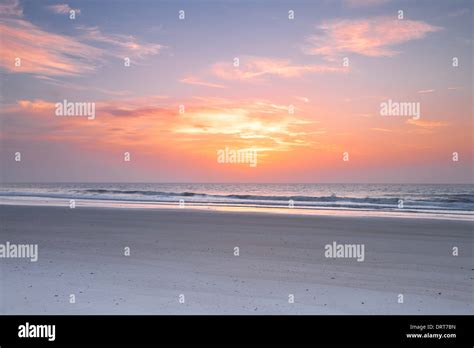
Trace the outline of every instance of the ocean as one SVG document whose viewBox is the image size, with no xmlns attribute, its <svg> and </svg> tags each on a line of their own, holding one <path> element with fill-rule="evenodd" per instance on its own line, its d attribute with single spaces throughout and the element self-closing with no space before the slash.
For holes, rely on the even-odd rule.
<svg viewBox="0 0 474 348">
<path fill-rule="evenodd" d="M 134 203 L 176 205 L 181 201 L 188 206 L 210 206 L 268 208 L 293 208 L 292 212 L 307 210 L 394 212 L 408 214 L 424 213 L 433 215 L 468 216 L 474 217 L 474 185 L 470 184 L 296 184 L 279 184 L 180 183 L 37 183 L 33 184 L 0 184 L 0 203 L 3 198 L 14 198 L 25 201 L 30 200 L 37 202 L 44 199 L 50 202 L 74 199 L 101 202 Z"/>
</svg>

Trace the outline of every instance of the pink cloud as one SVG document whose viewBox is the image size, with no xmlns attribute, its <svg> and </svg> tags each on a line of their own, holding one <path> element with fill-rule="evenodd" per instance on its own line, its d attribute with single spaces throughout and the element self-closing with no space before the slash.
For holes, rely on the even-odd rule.
<svg viewBox="0 0 474 348">
<path fill-rule="evenodd" d="M 293 147 L 309 146 L 311 142 L 309 135 L 317 124 L 306 119 L 301 115 L 297 117 L 288 113 L 288 106 L 279 105 L 266 100 L 234 100 L 207 98 L 186 101 L 186 112 L 180 115 L 174 102 L 160 95 L 96 101 L 96 118 L 90 121 L 85 117 L 55 117 L 55 101 L 19 99 L 16 104 L 8 105 L 0 113 L 4 117 L 18 120 L 20 114 L 22 120 L 28 119 L 28 130 L 22 133 L 29 139 L 66 141 L 85 145 L 93 139 L 96 147 L 100 142 L 101 146 L 133 146 L 125 140 L 133 137 L 133 145 L 154 148 L 160 144 L 173 144 L 179 147 L 196 150 L 196 143 L 207 149 L 219 144 L 231 142 L 240 146 L 254 145 L 268 150 L 285 151 Z M 11 121 L 5 134 L 7 138 L 22 131 L 23 125 Z"/>
<path fill-rule="evenodd" d="M 40 76 L 66 76 L 87 74 L 96 70 L 99 65 L 106 63 L 105 56 L 113 56 L 121 58 L 128 57 L 135 63 L 149 55 L 158 54 L 163 47 L 162 45 L 142 42 L 130 35 L 104 34 L 96 27 L 80 27 L 81 35 L 73 37 L 46 31 L 22 18 L 22 9 L 17 1 L 10 0 L 0 5 L 0 26 L 2 49 L 0 57 L 0 67 L 10 72 L 25 73 L 30 73 Z M 69 5 L 60 4 L 50 7 L 54 12 L 61 13 L 70 9 Z"/>
<path fill-rule="evenodd" d="M 417 93 L 422 94 L 431 93 L 435 91 L 434 89 L 428 89 L 424 90 L 421 90 L 417 91 Z"/>
<path fill-rule="evenodd" d="M 225 88 L 225 86 L 213 83 L 207 82 L 202 80 L 197 77 L 193 76 L 188 76 L 179 80 L 180 82 L 193 85 L 197 85 L 206 87 L 215 88 Z"/>
<path fill-rule="evenodd" d="M 72 8 L 67 4 L 58 4 L 54 5 L 51 5 L 47 7 L 53 12 L 59 14 L 69 14 L 71 10 L 74 10 L 76 14 L 80 14 L 81 12 L 81 10 L 77 8 L 78 9 L 74 9 Z"/>
<path fill-rule="evenodd" d="M 157 55 L 164 47 L 163 45 L 139 41 L 137 38 L 131 35 L 113 34 L 105 34 L 97 27 L 90 27 L 80 26 L 79 29 L 81 33 L 80 37 L 82 41 L 104 44 L 112 48 L 111 54 L 122 58 L 127 56 L 131 58 L 141 59 L 149 55 Z"/>
<path fill-rule="evenodd" d="M 19 0 L 3 0 L 0 4 L 0 15 L 5 16 L 11 16 L 20 17 L 23 15 L 23 11 L 21 7 L 20 8 Z"/>
<path fill-rule="evenodd" d="M 14 72 L 22 72 L 33 73 L 43 75 L 76 75 L 93 71 L 96 63 L 100 60 L 103 53 L 100 49 L 91 46 L 80 42 L 74 38 L 63 35 L 58 35 L 45 31 L 23 19 L 11 19 L 3 19 L 0 23 L 0 30 L 2 33 L 2 54 L 0 57 L 0 66 L 9 71 Z M 15 66 L 15 58 L 21 58 L 21 66 Z"/>
<path fill-rule="evenodd" d="M 306 53 L 316 55 L 321 55 L 330 59 L 343 53 L 356 53 L 362 55 L 374 57 L 386 56 L 390 57 L 399 54 L 392 47 L 409 41 L 424 38 L 428 33 L 440 31 L 442 28 L 434 26 L 422 21 L 409 20 L 405 19 L 401 20 L 390 17 L 374 17 L 376 18 L 355 20 L 341 19 L 325 22 L 317 28 L 323 32 L 318 35 L 310 36 L 307 40 L 308 46 L 304 48 Z"/>
<path fill-rule="evenodd" d="M 232 62 L 218 62 L 212 66 L 212 70 L 213 74 L 223 79 L 230 80 L 242 80 L 257 79 L 272 76 L 276 76 L 285 78 L 298 77 L 308 73 L 347 72 L 348 68 L 325 65 L 314 64 L 310 65 L 302 65 L 292 64 L 289 60 L 272 58 L 245 56 L 240 57 L 240 67 L 234 67 Z"/>
<path fill-rule="evenodd" d="M 347 6 L 352 7 L 363 7 L 376 6 L 384 4 L 390 1 L 391 0 L 344 0 L 344 2 Z"/>
<path fill-rule="evenodd" d="M 441 121 L 436 121 L 420 120 L 410 119 L 406 121 L 408 124 L 419 127 L 429 129 L 434 129 L 448 126 L 450 124 L 449 123 Z"/>
</svg>

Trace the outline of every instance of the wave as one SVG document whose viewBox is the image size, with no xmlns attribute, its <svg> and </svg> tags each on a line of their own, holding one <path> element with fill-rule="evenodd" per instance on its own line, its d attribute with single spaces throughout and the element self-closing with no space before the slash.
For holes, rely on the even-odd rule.
<svg viewBox="0 0 474 348">
<path fill-rule="evenodd" d="M 399 200 L 403 199 L 403 196 L 397 197 L 380 197 L 376 198 L 368 197 L 363 198 L 357 197 L 338 196 L 334 194 L 330 196 L 307 196 L 295 195 L 291 196 L 273 195 L 261 195 L 239 194 L 223 195 L 209 194 L 194 192 L 170 192 L 156 191 L 134 190 L 117 190 L 95 189 L 82 190 L 89 193 L 104 194 L 128 194 L 148 196 L 177 197 L 199 197 L 237 199 L 238 200 L 251 200 L 260 201 L 264 200 L 279 201 L 288 201 L 290 200 L 302 202 L 339 202 L 348 201 L 356 203 L 391 204 L 398 204 Z M 474 195 L 468 194 L 450 194 L 446 195 L 436 195 L 429 199 L 414 199 L 418 202 L 426 202 L 431 203 L 435 202 L 442 203 L 474 203 Z"/>
<path fill-rule="evenodd" d="M 286 196 L 264 195 L 239 195 L 235 194 L 227 195 L 221 195 L 192 192 L 170 192 L 154 191 L 132 190 L 115 190 L 95 189 L 83 190 L 88 193 L 105 194 L 130 194 L 148 196 L 177 197 L 197 197 L 218 198 L 244 200 L 261 201 L 269 200 L 274 201 L 288 201 L 290 200 L 302 202 L 329 202 L 348 201 L 366 203 L 380 203 L 393 204 L 397 203 L 399 198 L 372 198 L 368 197 L 364 198 L 348 197 L 339 197 L 335 195 L 327 196 Z"/>
<path fill-rule="evenodd" d="M 279 207 L 288 206 L 290 200 L 293 200 L 296 208 L 334 208 L 357 209 L 384 210 L 398 209 L 399 200 L 403 200 L 404 209 L 412 209 L 418 211 L 426 209 L 439 211 L 444 210 L 474 212 L 474 194 L 449 192 L 445 194 L 437 192 L 427 193 L 399 192 L 393 191 L 388 194 L 379 193 L 378 197 L 360 195 L 350 195 L 344 196 L 329 192 L 325 195 L 308 195 L 242 194 L 231 194 L 209 193 L 194 191 L 184 191 L 171 190 L 176 192 L 159 190 L 106 188 L 77 187 L 47 188 L 18 189 L 17 187 L 4 191 L 0 191 L 0 196 L 9 196 L 66 199 L 80 199 L 141 202 L 148 203 L 172 203 L 184 198 L 188 203 L 205 204 L 238 205 L 253 206 L 275 206 Z"/>
<path fill-rule="evenodd" d="M 185 192 L 179 193 L 165 192 L 157 191 L 135 190 L 117 190 L 95 189 L 89 189 L 87 190 L 80 190 L 75 192 L 82 192 L 102 194 L 134 194 L 148 196 L 181 196 L 185 197 L 198 196 L 209 196 L 201 193 Z"/>
</svg>

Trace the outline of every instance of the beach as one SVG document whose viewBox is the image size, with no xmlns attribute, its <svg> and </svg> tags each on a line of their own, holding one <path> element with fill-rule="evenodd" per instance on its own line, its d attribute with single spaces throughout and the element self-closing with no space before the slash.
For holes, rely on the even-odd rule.
<svg viewBox="0 0 474 348">
<path fill-rule="evenodd" d="M 473 279 L 472 250 L 473 221 L 440 220 L 395 217 L 311 216 L 249 212 L 229 212 L 200 209 L 139 209 L 115 208 L 0 205 L 0 242 L 38 244 L 38 260 L 11 258 L 0 259 L 0 314 L 9 314 L 469 314 L 473 313 L 472 288 Z M 325 258 L 325 246 L 334 243 L 364 244 L 365 256 L 361 262 L 354 258 Z M 459 256 L 453 256 L 453 246 L 459 247 Z M 403 303 L 399 303 L 399 294 L 403 295 Z M 70 303 L 72 293 L 75 301 Z"/>
</svg>

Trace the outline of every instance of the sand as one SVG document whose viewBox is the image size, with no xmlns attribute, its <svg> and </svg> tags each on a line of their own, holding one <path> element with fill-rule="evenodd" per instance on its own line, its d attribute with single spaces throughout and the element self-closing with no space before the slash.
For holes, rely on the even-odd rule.
<svg viewBox="0 0 474 348">
<path fill-rule="evenodd" d="M 365 217 L 305 216 L 263 213 L 202 211 L 187 209 L 138 209 L 26 206 L 0 205 L 0 242 L 38 244 L 39 252 L 37 263 L 26 259 L 0 258 L 0 314 L 471 314 L 473 310 L 472 286 L 474 274 L 472 262 L 472 241 L 474 222 L 468 221 Z M 335 242 L 364 244 L 365 258 L 361 263 L 353 258 L 325 258 L 325 245 Z M 453 245 L 459 247 L 459 256 L 452 256 Z M 130 247 L 130 256 L 124 256 L 124 247 Z M 70 303 L 70 294 L 75 294 L 75 303 Z M 403 294 L 403 303 L 398 303 L 398 294 Z M 234 255 L 234 247 L 239 247 L 239 256 Z M 294 296 L 294 303 L 289 303 L 290 294 Z M 180 303 L 180 294 L 184 294 L 184 303 Z"/>
</svg>

